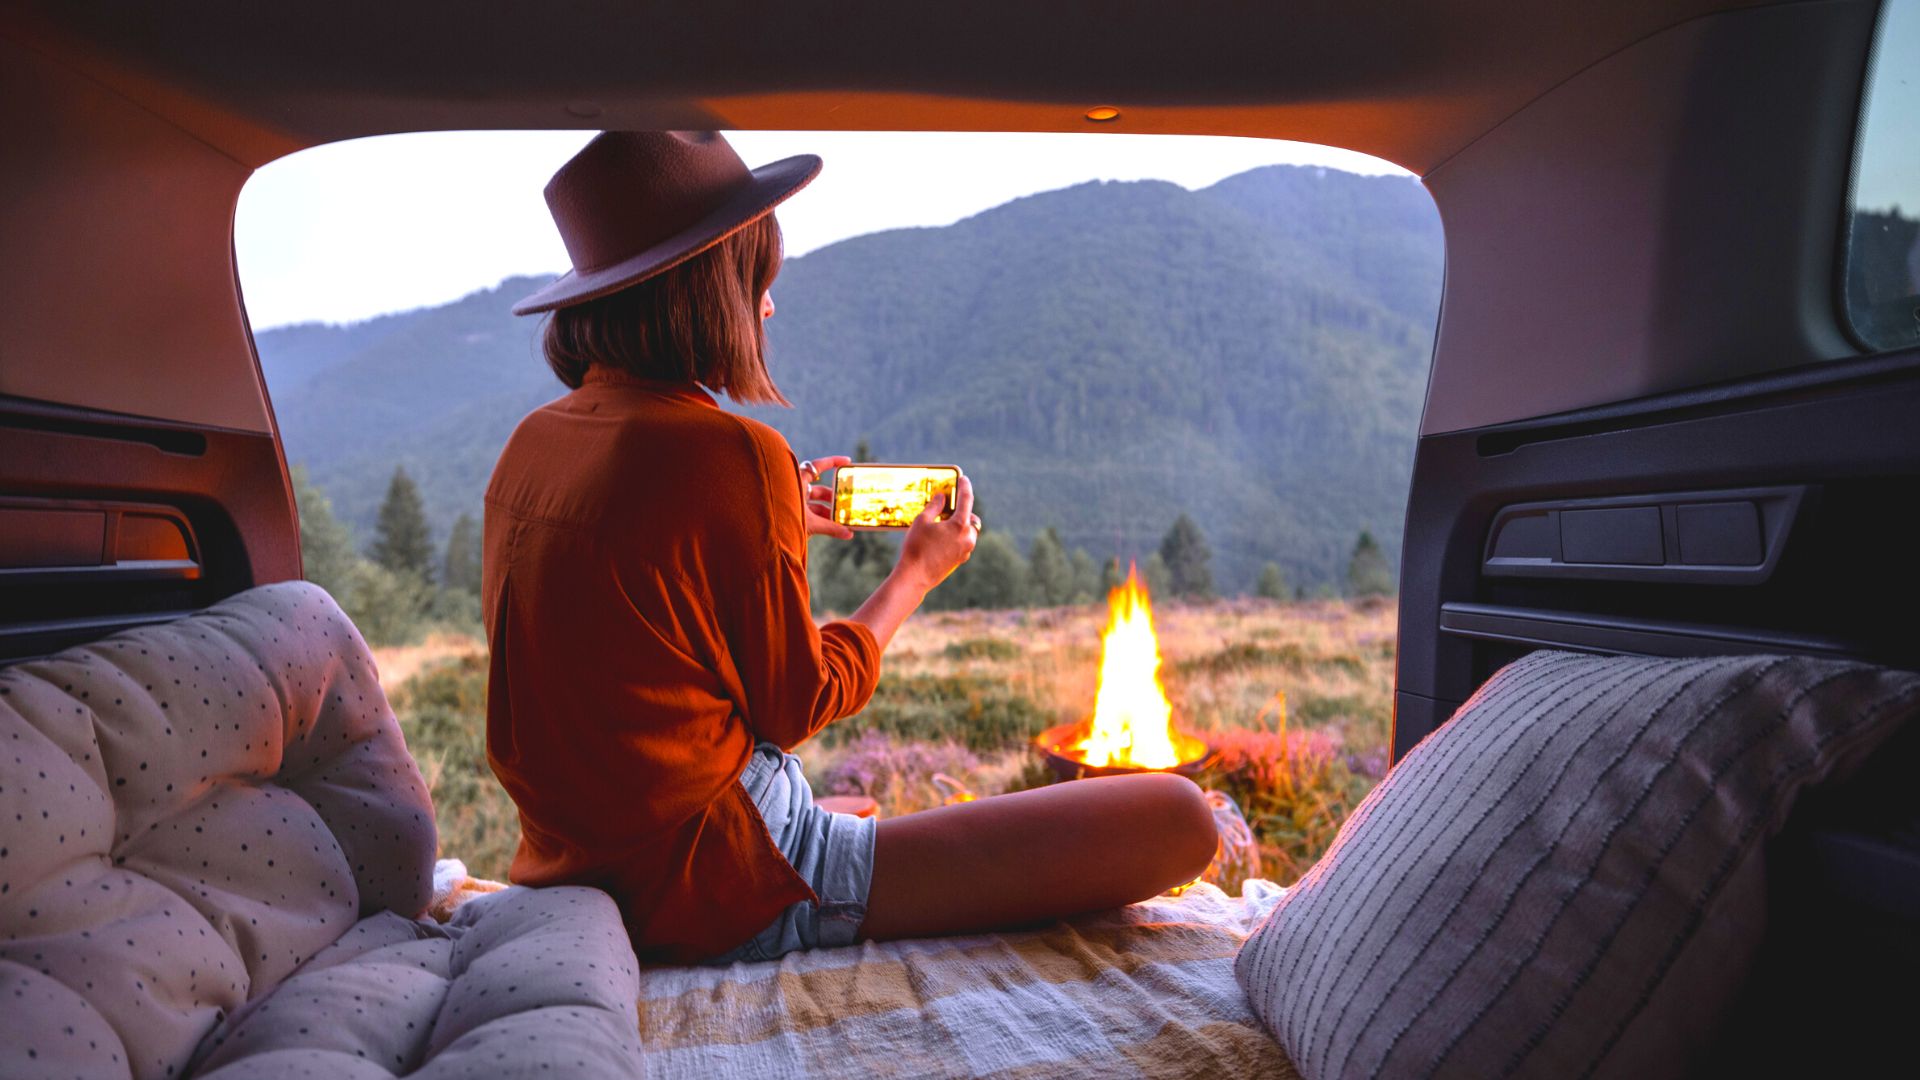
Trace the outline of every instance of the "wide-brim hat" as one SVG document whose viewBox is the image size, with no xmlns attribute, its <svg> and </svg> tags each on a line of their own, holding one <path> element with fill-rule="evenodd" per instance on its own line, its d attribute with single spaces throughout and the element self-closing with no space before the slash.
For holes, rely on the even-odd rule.
<svg viewBox="0 0 1920 1080">
<path fill-rule="evenodd" d="M 823 163 L 816 155 L 796 155 L 750 171 L 719 132 L 602 132 L 559 169 L 545 188 L 545 197 L 572 264 L 572 270 L 513 306 L 514 315 L 528 315 L 581 303 L 621 290 L 665 271 L 710 248 L 764 215 L 816 177 Z"/>
</svg>

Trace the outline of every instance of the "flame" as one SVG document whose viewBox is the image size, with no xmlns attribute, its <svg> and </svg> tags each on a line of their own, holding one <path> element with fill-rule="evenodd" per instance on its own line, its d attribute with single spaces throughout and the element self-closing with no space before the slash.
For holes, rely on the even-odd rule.
<svg viewBox="0 0 1920 1080">
<path fill-rule="evenodd" d="M 1063 748 L 1063 752 L 1095 767 L 1116 766 L 1156 769 L 1173 768 L 1196 754 L 1182 754 L 1181 749 L 1196 740 L 1176 734 L 1171 723 L 1172 708 L 1157 675 L 1161 662 L 1147 592 L 1132 565 L 1125 583 L 1110 592 L 1110 618 L 1104 634 L 1099 684 L 1094 713 L 1083 738 Z"/>
</svg>

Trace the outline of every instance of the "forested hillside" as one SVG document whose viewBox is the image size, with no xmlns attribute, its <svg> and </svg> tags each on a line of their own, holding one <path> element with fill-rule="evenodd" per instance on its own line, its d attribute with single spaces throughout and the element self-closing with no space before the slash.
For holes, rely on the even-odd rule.
<svg viewBox="0 0 1920 1080">
<path fill-rule="evenodd" d="M 1370 529 L 1394 560 L 1440 288 L 1440 224 L 1415 181 L 1281 166 L 1247 172 L 1195 193 L 1165 182 L 1093 183 L 1021 199 L 944 228 L 891 231 L 848 240 L 790 261 L 773 289 L 780 312 L 769 324 L 774 375 L 796 408 L 752 412 L 781 429 L 802 457 L 849 451 L 864 438 L 880 460 L 957 462 L 976 480 L 984 518 L 1025 546 L 1040 528 L 1055 526 L 1069 549 L 1144 559 L 1183 511 L 1205 531 L 1220 591 L 1245 592 L 1270 560 L 1297 586 L 1343 583 L 1357 533 Z M 440 538 L 460 513 L 478 514 L 480 495 L 500 445 L 525 411 L 562 392 L 537 355 L 534 320 L 515 320 L 507 307 L 542 282 L 524 277 L 449 304 L 344 327 L 300 326 L 260 334 L 260 349 L 288 450 L 364 538 L 397 463 L 417 480 Z"/>
</svg>

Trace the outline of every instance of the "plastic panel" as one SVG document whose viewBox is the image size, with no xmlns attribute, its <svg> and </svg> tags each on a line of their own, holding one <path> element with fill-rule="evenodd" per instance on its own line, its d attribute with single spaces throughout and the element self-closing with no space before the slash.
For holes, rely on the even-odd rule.
<svg viewBox="0 0 1920 1080">
<path fill-rule="evenodd" d="M 1794 520 L 1809 492 L 1804 485 L 1527 502 L 1501 508 L 1490 527 L 1483 573 L 1495 577 L 1745 585 L 1761 585 L 1773 575 Z"/>
</svg>

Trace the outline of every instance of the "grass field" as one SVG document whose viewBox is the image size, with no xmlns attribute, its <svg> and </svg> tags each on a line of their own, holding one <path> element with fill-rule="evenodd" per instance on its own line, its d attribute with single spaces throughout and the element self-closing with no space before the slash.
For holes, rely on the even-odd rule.
<svg viewBox="0 0 1920 1080">
<path fill-rule="evenodd" d="M 1290 883 L 1325 849 L 1346 816 L 1384 772 L 1390 727 L 1394 610 L 1389 602 L 1328 600 L 1291 603 L 1237 599 L 1205 604 L 1155 606 L 1165 685 L 1179 725 L 1209 742 L 1215 753 L 1198 782 L 1233 795 L 1256 831 L 1264 877 Z M 828 728 L 799 751 L 817 793 L 872 794 L 890 816 L 938 805 L 947 795 L 932 777 L 942 773 L 981 796 L 1043 784 L 1051 779 L 1029 741 L 1039 730 L 1087 715 L 1094 697 L 1105 604 L 1051 609 L 922 613 L 906 624 L 886 656 L 880 686 L 866 711 Z M 410 650 L 377 650 L 401 724 L 434 794 L 444 856 L 463 858 L 475 875 L 503 879 L 518 835 L 514 809 L 489 772 L 484 755 L 485 658 L 477 641 L 437 638 Z M 412 674 L 396 687 L 392 676 L 404 669 Z"/>
</svg>

